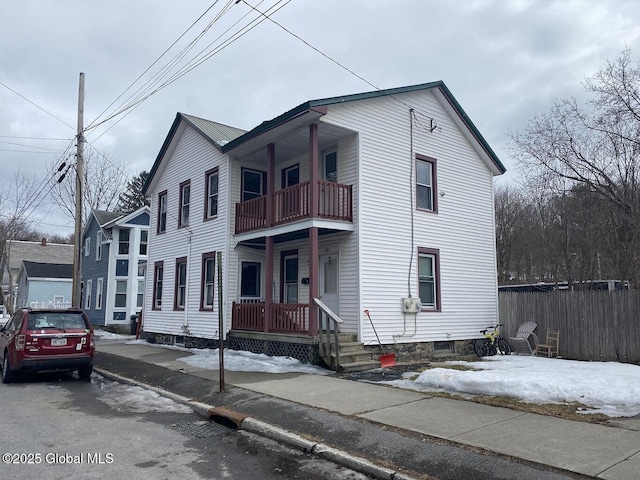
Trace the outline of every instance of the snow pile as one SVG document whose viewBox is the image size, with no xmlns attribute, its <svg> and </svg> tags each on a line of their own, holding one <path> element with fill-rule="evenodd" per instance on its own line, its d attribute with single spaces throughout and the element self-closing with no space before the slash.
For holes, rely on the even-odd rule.
<svg viewBox="0 0 640 480">
<path fill-rule="evenodd" d="M 523 401 L 541 404 L 548 403 L 579 402 L 590 407 L 584 413 L 601 413 L 612 417 L 633 416 L 640 414 L 640 366 L 611 362 L 587 362 L 512 355 L 506 356 L 485 357 L 480 362 L 449 361 L 444 363 L 451 365 L 463 365 L 476 370 L 456 370 L 449 368 L 435 368 L 423 372 L 414 380 L 409 380 L 417 374 L 406 374 L 404 379 L 384 382 L 397 387 L 423 391 L 443 391 L 465 395 L 510 396 Z"/>
<path fill-rule="evenodd" d="M 192 413 L 192 409 L 185 405 L 180 404 L 151 390 L 148 390 L 138 386 L 124 385 L 117 382 L 100 385 L 103 395 L 96 398 L 116 410 L 137 413 L 160 412 Z"/>
<path fill-rule="evenodd" d="M 294 372 L 326 375 L 333 372 L 317 366 L 302 363 L 298 360 L 290 357 L 279 356 L 275 357 L 243 351 L 224 349 L 224 369 L 231 371 L 247 371 L 277 373 Z M 204 369 L 212 369 L 217 370 L 219 366 L 219 350 L 201 349 L 187 349 L 194 355 L 178 359 L 192 366 Z"/>
</svg>

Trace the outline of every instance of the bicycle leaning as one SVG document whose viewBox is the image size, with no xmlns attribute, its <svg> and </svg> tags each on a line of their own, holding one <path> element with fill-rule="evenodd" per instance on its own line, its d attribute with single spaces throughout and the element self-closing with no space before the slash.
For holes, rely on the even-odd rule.
<svg viewBox="0 0 640 480">
<path fill-rule="evenodd" d="M 503 355 L 510 355 L 512 350 L 510 345 L 506 339 L 500 336 L 499 327 L 504 326 L 500 324 L 493 326 L 489 326 L 487 329 L 479 331 L 485 336 L 481 339 L 473 339 L 473 347 L 474 351 L 479 357 L 496 355 L 499 351 Z"/>
</svg>

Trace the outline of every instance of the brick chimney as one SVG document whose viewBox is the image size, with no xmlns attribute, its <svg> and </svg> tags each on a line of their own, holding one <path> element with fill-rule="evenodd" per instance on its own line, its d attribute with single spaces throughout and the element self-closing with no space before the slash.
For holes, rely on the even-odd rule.
<svg viewBox="0 0 640 480">
<path fill-rule="evenodd" d="M 42 238 L 41 241 L 41 245 L 42 247 L 46 247 L 47 246 L 47 242 L 46 238 Z"/>
</svg>

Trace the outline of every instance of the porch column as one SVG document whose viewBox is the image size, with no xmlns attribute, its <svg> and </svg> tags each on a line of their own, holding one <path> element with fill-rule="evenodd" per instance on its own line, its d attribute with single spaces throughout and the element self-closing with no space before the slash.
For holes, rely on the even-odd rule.
<svg viewBox="0 0 640 480">
<path fill-rule="evenodd" d="M 267 171 L 266 212 L 266 227 L 273 227 L 274 217 L 274 203 L 275 181 L 275 144 L 271 143 L 267 145 L 267 152 L 268 164 Z"/>
<path fill-rule="evenodd" d="M 318 298 L 319 292 L 319 262 L 318 239 L 318 227 L 311 227 L 309 233 L 309 247 L 310 252 L 309 267 L 309 335 L 314 336 L 318 334 L 318 308 L 313 300 L 314 298 Z"/>
<path fill-rule="evenodd" d="M 273 295 L 273 274 L 274 270 L 273 259 L 273 237 L 268 235 L 265 239 L 266 273 L 265 271 L 265 301 L 264 324 L 264 331 L 269 333 L 271 320 L 271 310 Z M 273 226 L 274 218 L 274 198 L 275 176 L 275 144 L 271 143 L 267 147 L 268 166 L 267 171 L 266 212 L 266 223 L 267 227 Z"/>
<path fill-rule="evenodd" d="M 265 301 L 264 324 L 264 332 L 270 332 L 271 314 L 271 310 L 273 295 L 273 274 L 274 270 L 273 259 L 273 237 L 268 235 L 265 239 L 266 272 L 265 273 Z"/>
<path fill-rule="evenodd" d="M 319 201 L 318 196 L 319 161 L 318 142 L 318 124 L 310 124 L 310 151 L 309 155 L 310 171 L 310 218 L 317 218 L 318 214 L 318 205 Z"/>
</svg>

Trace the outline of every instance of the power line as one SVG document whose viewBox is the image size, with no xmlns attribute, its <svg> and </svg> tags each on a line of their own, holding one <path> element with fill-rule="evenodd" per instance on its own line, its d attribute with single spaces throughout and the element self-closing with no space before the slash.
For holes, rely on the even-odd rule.
<svg viewBox="0 0 640 480">
<path fill-rule="evenodd" d="M 59 141 L 69 141 L 72 139 L 67 138 L 45 137 L 39 137 L 17 136 L 10 136 L 0 135 L 0 138 L 16 139 L 33 140 Z"/>
<path fill-rule="evenodd" d="M 230 27 L 176 72 L 153 90 L 147 89 L 147 93 L 141 94 L 134 98 L 130 96 L 130 103 L 124 106 L 99 123 L 93 124 L 91 128 L 94 128 L 123 113 L 128 110 L 135 108 L 151 96 L 188 73 L 237 40 L 268 18 L 268 14 L 262 14 L 264 18 L 258 19 L 256 18 L 226 39 L 221 44 L 210 50 L 206 51 L 209 48 L 245 18 L 249 14 L 245 14 Z M 161 78 L 168 75 L 167 71 L 185 56 L 186 52 L 192 49 L 195 45 L 217 20 L 228 11 L 231 6 L 232 1 L 229 1 L 225 7 L 220 11 L 214 20 L 198 35 L 197 39 L 191 42 L 186 48 L 158 73 L 153 77 L 157 79 L 151 85 L 157 85 Z M 266 11 L 271 15 L 288 4 L 292 0 L 280 0 L 272 6 Z M 149 80 L 145 85 L 147 85 L 153 81 Z"/>
<path fill-rule="evenodd" d="M 31 104 L 45 113 L 65 125 L 75 130 L 75 128 L 53 114 L 49 112 L 24 96 L 8 86 L 2 82 L 0 82 L 0 85 L 4 87 L 24 100 Z"/>
<path fill-rule="evenodd" d="M 261 15 L 266 19 L 270 21 L 295 38 L 327 59 L 352 75 L 366 83 L 377 91 L 382 91 L 382 89 L 363 77 L 341 63 L 308 42 L 276 21 L 271 17 L 262 12 L 245 0 L 237 0 L 236 4 L 242 2 Z M 415 109 L 394 95 L 389 95 L 389 97 L 411 110 L 415 110 Z M 434 121 L 431 117 L 430 119 L 434 124 Z"/>
<path fill-rule="evenodd" d="M 211 6 L 206 9 L 204 13 L 199 16 L 197 20 L 174 41 L 162 54 L 129 85 L 110 105 L 106 107 L 104 111 L 99 114 L 96 118 L 87 128 L 91 128 L 95 122 L 125 94 L 128 91 L 157 63 L 158 63 L 161 58 L 169 52 L 188 32 L 217 4 L 219 0 L 216 0 Z"/>
</svg>

